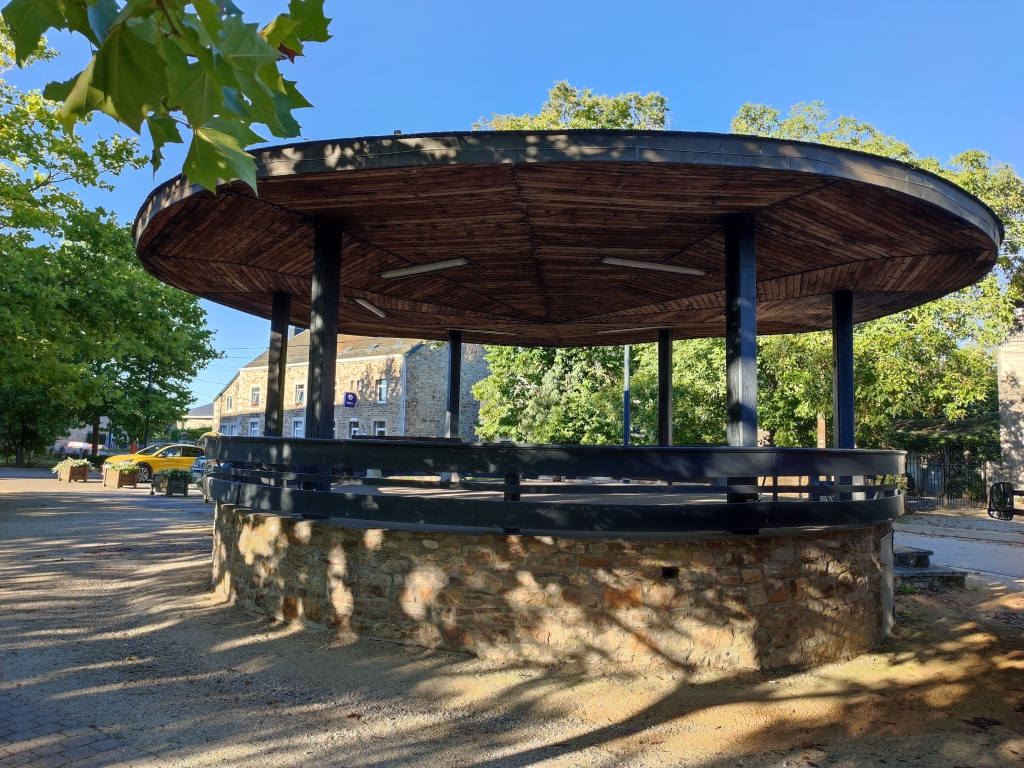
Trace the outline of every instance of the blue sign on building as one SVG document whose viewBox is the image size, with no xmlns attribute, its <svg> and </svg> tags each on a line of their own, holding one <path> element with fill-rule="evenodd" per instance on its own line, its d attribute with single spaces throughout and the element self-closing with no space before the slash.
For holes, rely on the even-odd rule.
<svg viewBox="0 0 1024 768">
<path fill-rule="evenodd" d="M 358 398 L 355 392 L 345 392 L 343 398 L 343 407 L 350 408 L 354 408 L 358 402 Z"/>
</svg>

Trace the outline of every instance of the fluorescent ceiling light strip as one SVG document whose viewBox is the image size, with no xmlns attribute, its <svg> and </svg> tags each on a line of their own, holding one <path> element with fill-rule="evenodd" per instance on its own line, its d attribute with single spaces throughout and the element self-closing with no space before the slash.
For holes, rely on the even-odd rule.
<svg viewBox="0 0 1024 768">
<path fill-rule="evenodd" d="M 355 297 L 354 302 L 358 304 L 379 317 L 383 318 L 387 317 L 385 312 L 367 300 Z"/>
<path fill-rule="evenodd" d="M 469 259 L 461 258 L 452 259 L 431 264 L 418 265 L 391 270 L 382 272 L 380 276 L 385 279 L 391 279 L 411 276 L 463 266 L 469 263 Z"/>
<path fill-rule="evenodd" d="M 471 333 L 508 336 L 515 336 L 519 334 L 512 332 L 508 332 L 488 330 L 461 328 L 451 328 L 452 331 L 459 331 L 465 333 Z"/>
<path fill-rule="evenodd" d="M 679 274 L 701 277 L 707 275 L 707 270 L 678 266 L 667 264 L 624 259 L 612 257 L 603 257 L 600 263 L 607 265 L 618 266 Z"/>
<path fill-rule="evenodd" d="M 598 335 L 609 334 L 615 334 L 635 332 L 660 330 L 663 327 L 637 327 L 639 328 L 618 329 L 610 330 L 597 331 L 594 333 Z"/>
</svg>

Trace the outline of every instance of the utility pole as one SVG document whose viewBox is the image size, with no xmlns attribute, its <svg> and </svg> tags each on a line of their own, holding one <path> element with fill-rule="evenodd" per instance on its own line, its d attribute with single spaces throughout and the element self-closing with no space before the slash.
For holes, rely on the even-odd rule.
<svg viewBox="0 0 1024 768">
<path fill-rule="evenodd" d="M 624 345 L 624 370 L 623 393 L 623 446 L 630 446 L 631 417 L 630 386 L 630 345 Z"/>
<path fill-rule="evenodd" d="M 153 370 L 153 363 L 151 362 L 149 367 L 147 388 L 146 409 L 144 441 L 143 448 L 148 447 L 149 439 L 149 428 L 150 412 Z"/>
</svg>

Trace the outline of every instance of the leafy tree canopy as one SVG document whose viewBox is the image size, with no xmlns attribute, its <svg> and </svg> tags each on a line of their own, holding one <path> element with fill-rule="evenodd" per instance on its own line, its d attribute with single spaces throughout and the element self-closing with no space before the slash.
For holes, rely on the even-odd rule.
<svg viewBox="0 0 1024 768">
<path fill-rule="evenodd" d="M 997 399 L 994 352 L 1014 323 L 1014 304 L 1021 304 L 1021 233 L 1024 228 L 1024 183 L 1010 167 L 974 149 L 945 161 L 919 157 L 909 145 L 852 116 L 831 119 L 822 102 L 796 105 L 785 120 L 770 106 L 745 103 L 732 122 L 733 132 L 828 144 L 887 156 L 944 176 L 986 201 L 1003 220 L 1007 234 L 996 272 L 975 285 L 928 304 L 855 327 L 855 383 L 857 442 L 861 447 L 924 446 L 900 433 L 899 420 L 913 419 L 955 423 L 987 418 Z M 473 390 L 482 403 L 478 433 L 485 439 L 506 438 L 530 442 L 619 443 L 622 439 L 621 392 L 623 369 L 621 348 L 539 349 L 489 347 L 487 357 L 493 373 Z M 818 415 L 824 415 L 831 429 L 832 391 L 831 333 L 825 332 L 759 338 L 759 423 L 773 445 L 815 446 Z M 725 351 L 722 339 L 699 339 L 674 342 L 674 444 L 712 445 L 725 443 Z M 588 112 L 584 124 L 574 123 L 586 98 L 601 99 L 563 83 L 558 83 L 537 115 L 498 115 L 473 127 L 528 128 L 568 127 L 629 128 L 614 110 Z M 633 443 L 656 443 L 657 365 L 656 345 L 633 346 L 631 391 Z M 980 430 L 970 445 L 991 454 L 991 430 Z M 667 107 L 662 96 L 659 100 L 661 120 L 643 127 L 664 127 Z"/>
<path fill-rule="evenodd" d="M 327 41 L 330 20 L 323 15 L 323 0 L 290 0 L 288 13 L 280 14 L 261 29 L 244 21 L 242 12 L 229 0 L 166 0 L 157 3 L 111 0 L 11 0 L 1 11 L 14 45 L 14 58 L 21 67 L 35 56 L 44 32 L 50 29 L 67 30 L 88 39 L 94 54 L 80 73 L 64 83 L 49 83 L 44 96 L 63 103 L 56 117 L 69 129 L 95 111 L 101 111 L 140 134 L 145 124 L 153 146 L 150 161 L 155 171 L 161 166 L 164 145 L 183 142 L 181 130 L 192 133 L 183 171 L 190 180 L 214 191 L 219 180 L 242 179 L 255 190 L 255 163 L 244 147 L 266 140 L 251 128 L 261 124 L 276 138 L 300 136 L 300 127 L 291 112 L 311 105 L 279 69 L 279 62 L 302 56 L 305 43 Z"/>
<path fill-rule="evenodd" d="M 595 95 L 591 89 L 576 89 L 566 81 L 559 81 L 549 90 L 549 97 L 539 113 L 522 115 L 493 113 L 490 119 L 482 118 L 473 125 L 474 130 L 546 130 L 569 129 L 629 129 L 660 130 L 666 128 L 668 110 L 667 99 L 655 91 L 644 95 L 634 91 L 614 97 Z"/>
<path fill-rule="evenodd" d="M 186 383 L 215 356 L 198 299 L 151 278 L 138 264 L 129 230 L 101 208 L 88 208 L 75 192 L 75 187 L 109 189 L 111 177 L 128 167 L 141 167 L 147 160 L 138 154 L 136 141 L 115 136 L 88 147 L 60 121 L 60 106 L 37 92 L 22 93 L 1 78 L 14 60 L 13 44 L 0 25 L 0 254 L 0 374 L 12 402 L 33 403 L 40 390 L 65 418 L 64 429 L 117 407 L 127 407 L 141 370 L 144 383 L 152 366 L 158 394 L 173 403 L 176 417 L 192 400 Z M 55 54 L 41 44 L 25 61 L 50 58 Z M 159 412 L 160 397 L 150 396 L 147 407 Z M 39 409 L 40 423 L 53 421 Z"/>
</svg>

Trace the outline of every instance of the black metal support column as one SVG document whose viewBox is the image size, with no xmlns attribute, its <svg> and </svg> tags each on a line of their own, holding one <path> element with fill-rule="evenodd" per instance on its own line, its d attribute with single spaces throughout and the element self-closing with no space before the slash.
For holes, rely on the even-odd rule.
<svg viewBox="0 0 1024 768">
<path fill-rule="evenodd" d="M 833 292 L 832 299 L 833 375 L 833 416 L 834 448 L 851 449 L 855 448 L 854 429 L 854 363 L 853 340 L 853 292 L 848 290 Z"/>
<path fill-rule="evenodd" d="M 854 364 L 853 341 L 853 293 L 849 289 L 833 292 L 832 300 L 833 374 L 833 420 L 834 448 L 853 449 L 855 445 L 854 428 Z M 837 480 L 839 485 L 849 485 L 854 483 L 854 476 L 838 476 Z M 842 501 L 852 499 L 852 493 L 839 492 L 838 499 Z"/>
<path fill-rule="evenodd" d="M 315 229 L 311 298 L 308 379 L 305 436 L 315 438 L 329 438 L 333 437 L 337 351 L 338 317 L 342 244 L 342 229 L 336 222 L 317 221 Z"/>
<path fill-rule="evenodd" d="M 758 442 L 757 400 L 756 279 L 755 216 L 749 213 L 728 215 L 725 222 L 725 279 L 727 435 L 727 443 L 731 446 L 756 447 Z M 729 502 L 757 501 L 757 494 L 730 494 L 726 497 Z M 731 485 L 756 483 L 756 478 L 742 477 L 730 477 L 727 482 Z"/>
<path fill-rule="evenodd" d="M 659 329 L 658 334 L 658 446 L 672 446 L 673 407 L 672 356 L 672 339 L 673 335 L 671 329 Z"/>
<path fill-rule="evenodd" d="M 727 398 L 727 441 L 730 446 L 757 447 L 757 395 L 756 289 L 755 218 L 753 214 L 734 214 L 727 217 L 725 224 L 725 266 Z"/>
<path fill-rule="evenodd" d="M 631 423 L 631 399 L 630 380 L 631 376 L 630 367 L 630 345 L 624 345 L 624 368 L 623 391 L 623 445 L 628 447 L 630 443 Z"/>
<path fill-rule="evenodd" d="M 268 376 L 264 436 L 282 436 L 284 407 L 284 390 L 287 361 L 288 331 L 291 297 L 289 293 L 275 290 L 272 295 L 272 310 L 268 367 Z"/>
<path fill-rule="evenodd" d="M 448 344 L 448 371 L 446 413 L 446 429 L 445 436 L 450 439 L 459 437 L 460 390 L 461 384 L 462 332 L 457 330 L 450 330 Z"/>
</svg>

